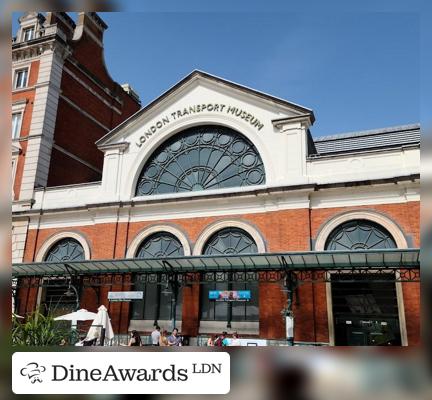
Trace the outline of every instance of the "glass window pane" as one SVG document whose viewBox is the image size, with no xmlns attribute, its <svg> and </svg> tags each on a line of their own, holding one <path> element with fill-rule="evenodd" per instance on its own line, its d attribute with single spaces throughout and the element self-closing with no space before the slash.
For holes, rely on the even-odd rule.
<svg viewBox="0 0 432 400">
<path fill-rule="evenodd" d="M 228 311 L 230 306 L 232 311 L 232 321 L 243 321 L 247 320 L 254 321 L 259 321 L 258 310 L 258 282 L 244 283 L 235 282 L 230 285 L 227 282 L 213 284 L 213 289 L 209 289 L 207 286 L 203 287 L 204 295 L 201 299 L 201 320 L 212 319 L 222 321 L 228 321 L 229 314 Z M 220 230 L 210 237 L 204 247 L 203 253 L 207 255 L 228 254 L 252 254 L 258 251 L 256 244 L 250 235 L 246 232 L 238 228 L 230 228 Z M 208 300 L 208 290 L 251 290 L 252 298 L 250 302 L 231 302 L 231 303 L 211 301 Z M 212 304 L 215 312 L 212 317 L 208 311 Z"/>
<path fill-rule="evenodd" d="M 371 221 L 365 220 L 353 220 L 342 224 L 332 231 L 327 240 L 326 245 L 326 250 L 355 250 L 376 249 L 395 248 L 397 247 L 395 241 L 387 230 L 381 226 Z"/>
<path fill-rule="evenodd" d="M 59 262 L 70 261 L 81 261 L 85 259 L 84 249 L 78 241 L 74 239 L 70 238 L 65 238 L 55 243 L 50 249 L 45 257 L 45 261 Z"/>
<path fill-rule="evenodd" d="M 170 286 L 167 287 L 164 283 L 167 279 L 162 279 L 154 274 L 153 279 L 159 281 L 159 283 L 148 283 L 144 285 L 145 289 L 145 295 L 144 304 L 140 306 L 144 308 L 143 318 L 150 320 L 168 320 L 172 319 L 171 312 L 171 308 L 172 290 Z M 135 257 L 144 259 L 153 258 L 161 258 L 181 256 L 184 255 L 183 247 L 178 239 L 173 235 L 167 232 L 158 232 L 146 238 L 141 244 Z M 181 287 L 177 298 L 176 319 L 181 319 L 182 298 Z"/>
<path fill-rule="evenodd" d="M 253 144 L 241 134 L 227 127 L 209 125 L 190 128 L 176 135 L 160 146 L 148 161 L 144 167 L 139 178 L 136 190 L 136 195 L 140 196 L 156 194 L 184 192 L 243 186 L 258 185 L 265 183 L 265 173 L 262 160 Z"/>
<path fill-rule="evenodd" d="M 22 114 L 20 113 L 15 113 L 13 114 L 12 115 L 12 138 L 14 139 L 19 137 L 19 133 L 21 122 Z"/>
</svg>

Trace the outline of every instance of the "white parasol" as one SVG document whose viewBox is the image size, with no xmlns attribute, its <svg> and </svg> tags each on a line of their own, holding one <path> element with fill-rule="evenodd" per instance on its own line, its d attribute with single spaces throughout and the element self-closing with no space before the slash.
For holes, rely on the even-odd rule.
<svg viewBox="0 0 432 400">
<path fill-rule="evenodd" d="M 105 330 L 105 338 L 109 340 L 114 339 L 114 334 L 113 330 L 108 313 L 107 308 L 102 304 L 98 309 L 98 313 L 91 326 L 84 341 L 90 341 L 96 339 L 100 339 L 102 330 L 103 327 Z"/>
<path fill-rule="evenodd" d="M 78 321 L 94 320 L 96 318 L 97 314 L 92 312 L 90 312 L 85 309 L 80 309 L 80 310 L 54 318 L 54 320 L 58 321 L 59 320 L 68 320 L 72 321 L 72 326 L 76 326 Z"/>
</svg>

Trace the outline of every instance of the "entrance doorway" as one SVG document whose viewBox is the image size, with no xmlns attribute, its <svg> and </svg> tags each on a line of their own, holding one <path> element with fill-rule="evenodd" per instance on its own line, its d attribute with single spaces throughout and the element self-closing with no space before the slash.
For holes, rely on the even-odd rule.
<svg viewBox="0 0 432 400">
<path fill-rule="evenodd" d="M 401 346 L 401 338 L 396 290 L 393 274 L 389 274 L 376 276 L 372 274 L 357 276 L 350 274 L 343 274 L 332 278 L 332 295 L 333 313 L 335 328 L 335 345 L 344 346 Z"/>
</svg>

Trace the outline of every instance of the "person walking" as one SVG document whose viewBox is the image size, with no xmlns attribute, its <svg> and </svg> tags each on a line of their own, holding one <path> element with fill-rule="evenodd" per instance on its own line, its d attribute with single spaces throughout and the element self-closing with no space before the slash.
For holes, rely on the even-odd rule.
<svg viewBox="0 0 432 400">
<path fill-rule="evenodd" d="M 160 344 L 160 336 L 161 338 L 160 327 L 157 325 L 156 324 L 155 328 L 151 334 L 151 338 L 152 346 L 159 346 Z"/>
<path fill-rule="evenodd" d="M 132 330 L 131 333 L 130 340 L 129 338 L 128 346 L 142 346 L 142 343 L 141 338 L 139 334 L 136 330 Z"/>
<path fill-rule="evenodd" d="M 171 346 L 181 346 L 181 338 L 178 334 L 178 329 L 176 328 L 174 328 L 171 335 L 168 338 L 168 345 Z"/>
</svg>

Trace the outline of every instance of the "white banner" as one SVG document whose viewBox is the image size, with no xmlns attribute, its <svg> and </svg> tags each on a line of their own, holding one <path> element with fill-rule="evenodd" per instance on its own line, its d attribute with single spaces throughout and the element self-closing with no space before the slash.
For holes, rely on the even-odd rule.
<svg viewBox="0 0 432 400">
<path fill-rule="evenodd" d="M 224 352 L 88 352 L 18 352 L 13 354 L 12 361 L 12 391 L 17 394 L 227 394 L 230 389 L 230 355 Z"/>
</svg>

